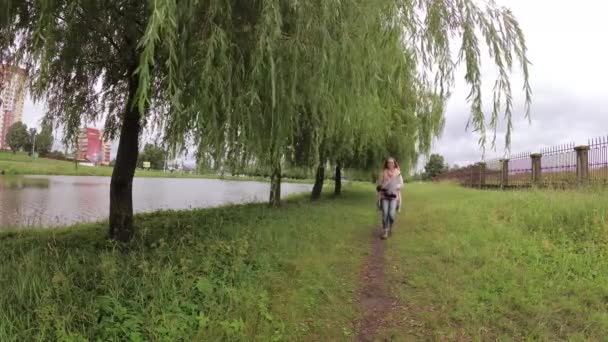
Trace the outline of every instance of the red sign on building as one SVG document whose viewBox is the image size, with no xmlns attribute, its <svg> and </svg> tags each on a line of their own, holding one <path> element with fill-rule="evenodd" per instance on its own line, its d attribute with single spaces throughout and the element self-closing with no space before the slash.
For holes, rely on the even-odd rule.
<svg viewBox="0 0 608 342">
<path fill-rule="evenodd" d="M 100 134 L 99 130 L 95 129 L 87 128 L 86 132 L 88 141 L 88 147 L 86 153 L 86 159 L 94 163 L 100 163 L 102 158 L 103 158 L 102 153 L 102 143 Z"/>
<path fill-rule="evenodd" d="M 86 161 L 95 164 L 109 164 L 110 160 L 110 149 L 108 144 L 103 141 L 102 133 L 99 129 L 91 128 L 86 128 L 81 132 L 78 143 L 79 156 L 78 157 L 79 160 Z"/>
</svg>

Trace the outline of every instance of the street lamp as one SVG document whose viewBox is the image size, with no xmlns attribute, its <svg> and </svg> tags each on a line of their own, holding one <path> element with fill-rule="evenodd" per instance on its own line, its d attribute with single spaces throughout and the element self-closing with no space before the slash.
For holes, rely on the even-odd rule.
<svg viewBox="0 0 608 342">
<path fill-rule="evenodd" d="M 30 132 L 32 135 L 33 140 L 32 149 L 32 153 L 31 151 L 32 157 L 34 157 L 35 149 L 36 138 L 37 130 L 34 128 L 33 127 L 30 131 Z"/>
</svg>

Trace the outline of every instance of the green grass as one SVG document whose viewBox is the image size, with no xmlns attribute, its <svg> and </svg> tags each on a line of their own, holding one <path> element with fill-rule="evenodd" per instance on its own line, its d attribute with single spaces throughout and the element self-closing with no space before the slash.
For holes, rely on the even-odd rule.
<svg viewBox="0 0 608 342">
<path fill-rule="evenodd" d="M 73 162 L 63 161 L 41 158 L 34 159 L 23 153 L 14 154 L 7 152 L 0 152 L 0 169 L 9 175 L 66 175 L 89 176 L 111 176 L 112 168 L 108 167 L 91 167 L 79 165 L 76 169 Z"/>
<path fill-rule="evenodd" d="M 259 204 L 202 210 L 154 213 L 137 216 L 137 237 L 127 246 L 115 245 L 105 240 L 105 224 L 82 225 L 63 230 L 0 233 L 0 341 L 45 340 L 187 340 L 270 341 L 274 340 L 353 341 L 352 321 L 361 315 L 355 301 L 363 259 L 368 255 L 370 230 L 379 223 L 372 193 L 368 184 L 349 183 L 344 198 L 311 203 L 303 196 L 289 200 L 282 209 L 273 210 Z M 603 191 L 481 191 L 448 185 L 407 184 L 403 207 L 394 236 L 389 240 L 386 258 L 387 284 L 404 309 L 394 312 L 391 327 L 378 334 L 394 341 L 425 340 L 541 340 L 604 340 L 608 333 L 608 201 Z"/>
<path fill-rule="evenodd" d="M 0 171 L 4 171 L 6 175 L 58 175 L 81 176 L 104 176 L 108 177 L 112 175 L 112 167 L 103 167 L 105 166 L 93 167 L 80 165 L 76 168 L 74 162 L 54 160 L 43 158 L 32 158 L 24 153 L 13 154 L 13 153 L 0 151 Z M 188 174 L 188 173 L 136 170 L 135 177 L 155 177 L 178 178 L 195 178 L 218 179 L 252 181 L 269 181 L 269 178 L 259 177 L 239 177 L 227 176 L 221 177 L 214 174 Z M 292 183 L 312 183 L 314 180 L 306 179 L 286 179 L 285 181 Z"/>
<path fill-rule="evenodd" d="M 374 194 L 369 192 L 368 185 L 348 184 L 344 198 L 311 203 L 303 196 L 289 200 L 280 210 L 254 204 L 213 209 L 145 214 L 136 216 L 137 236 L 128 246 L 116 245 L 106 240 L 106 227 L 104 223 L 76 226 L 62 230 L 46 230 L 0 233 L 0 341 L 62 340 L 67 341 L 95 340 L 138 341 L 189 341 L 193 340 L 264 341 L 302 340 L 315 341 L 348 341 L 353 338 L 352 321 L 359 314 L 353 301 L 362 262 L 368 250 L 369 231 L 378 218 L 373 209 Z"/>
<path fill-rule="evenodd" d="M 387 260 L 392 290 L 409 309 L 403 314 L 419 324 L 416 329 L 395 329 L 390 333 L 398 341 L 406 336 L 436 340 L 541 340 L 546 341 L 567 340 L 605 340 L 608 332 L 608 200 L 604 191 L 577 192 L 539 191 L 505 192 L 471 190 L 449 185 L 413 185 L 407 188 L 405 200 L 405 216 L 401 216 L 394 239 L 390 239 Z"/>
</svg>

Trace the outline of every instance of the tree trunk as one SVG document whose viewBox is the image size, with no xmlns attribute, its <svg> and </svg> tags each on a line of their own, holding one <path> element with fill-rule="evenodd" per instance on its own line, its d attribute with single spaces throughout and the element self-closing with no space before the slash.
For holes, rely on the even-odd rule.
<svg viewBox="0 0 608 342">
<path fill-rule="evenodd" d="M 273 167 L 271 178 L 271 184 L 269 204 L 272 206 L 276 207 L 280 206 L 281 196 L 281 169 L 280 165 Z"/>
<path fill-rule="evenodd" d="M 78 153 L 79 149 L 77 143 L 77 136 L 75 141 L 76 141 L 73 146 L 74 146 L 74 162 L 75 170 L 78 170 Z"/>
<path fill-rule="evenodd" d="M 340 196 L 341 194 L 342 185 L 341 180 L 341 166 L 340 162 L 338 162 L 336 163 L 335 174 L 335 186 L 334 195 L 336 196 Z"/>
<path fill-rule="evenodd" d="M 110 227 L 109 234 L 111 239 L 125 242 L 130 240 L 134 234 L 133 217 L 132 185 L 138 157 L 138 150 L 139 134 L 141 129 L 140 122 L 140 114 L 135 102 L 138 81 L 136 76 L 132 76 L 129 81 L 129 86 L 128 101 L 125 108 L 117 154 L 111 180 L 110 193 L 110 212 L 109 219 Z"/>
<path fill-rule="evenodd" d="M 319 165 L 316 171 L 315 183 L 314 184 L 311 195 L 311 200 L 315 201 L 316 200 L 320 199 L 322 192 L 324 180 L 325 163 L 323 160 Z"/>
</svg>

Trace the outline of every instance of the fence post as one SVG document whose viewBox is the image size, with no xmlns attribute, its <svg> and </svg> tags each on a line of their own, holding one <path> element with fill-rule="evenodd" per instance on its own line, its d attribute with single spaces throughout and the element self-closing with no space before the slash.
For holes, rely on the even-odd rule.
<svg viewBox="0 0 608 342">
<path fill-rule="evenodd" d="M 480 162 L 478 163 L 479 179 L 479 188 L 481 188 L 485 187 L 486 175 L 486 163 L 484 162 Z"/>
<path fill-rule="evenodd" d="M 469 165 L 469 185 L 471 188 L 475 186 L 475 182 L 473 178 L 473 175 L 475 171 L 475 165 L 471 165 L 470 167 Z"/>
<path fill-rule="evenodd" d="M 509 159 L 502 159 L 500 160 L 501 164 L 501 179 L 500 186 L 501 184 L 501 189 L 503 189 L 508 186 L 509 163 Z"/>
<path fill-rule="evenodd" d="M 542 154 L 538 153 L 530 155 L 532 164 L 531 166 L 532 172 L 532 178 L 531 180 L 533 185 L 539 185 L 541 181 L 541 174 L 542 166 L 541 162 Z"/>
<path fill-rule="evenodd" d="M 585 145 L 581 145 L 583 146 L 578 146 L 574 148 L 576 152 L 576 162 L 577 160 L 576 172 L 577 186 L 581 187 L 588 184 L 589 180 L 589 175 L 588 156 L 589 146 Z"/>
</svg>

